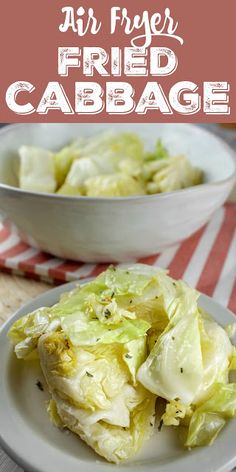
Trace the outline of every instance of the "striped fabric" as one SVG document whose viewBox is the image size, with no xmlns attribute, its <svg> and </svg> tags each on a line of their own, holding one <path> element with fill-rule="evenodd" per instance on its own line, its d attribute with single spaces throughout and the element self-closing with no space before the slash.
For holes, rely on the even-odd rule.
<svg viewBox="0 0 236 472">
<path fill-rule="evenodd" d="M 208 224 L 192 236 L 183 242 L 172 247 L 159 254 L 141 259 L 138 262 L 159 266 L 169 270 L 171 276 L 177 279 L 183 278 L 191 285 L 207 295 L 211 296 L 236 313 L 236 203 L 227 203 L 224 207 L 219 209 Z M 14 272 L 22 275 L 55 283 L 59 283 L 98 275 L 102 271 L 107 268 L 108 264 L 87 264 L 59 259 L 48 254 L 40 252 L 21 241 L 19 237 L 13 232 L 10 224 L 2 222 L 0 226 L 0 269 L 10 272 Z"/>
</svg>

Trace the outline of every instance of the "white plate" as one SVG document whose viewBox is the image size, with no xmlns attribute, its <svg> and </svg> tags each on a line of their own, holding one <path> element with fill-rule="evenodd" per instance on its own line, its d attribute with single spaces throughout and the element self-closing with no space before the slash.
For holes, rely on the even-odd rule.
<svg viewBox="0 0 236 472">
<path fill-rule="evenodd" d="M 18 311 L 2 328 L 0 332 L 0 358 L 1 366 L 0 389 L 0 443 L 5 450 L 17 463 L 30 472 L 114 472 L 118 470 L 133 472 L 153 471 L 160 472 L 227 472 L 236 465 L 236 420 L 231 420 L 226 426 L 212 446 L 208 448 L 197 448 L 190 451 L 184 450 L 179 443 L 176 432 L 168 428 L 163 428 L 161 432 L 156 431 L 150 441 L 145 444 L 141 452 L 130 461 L 118 467 L 104 461 L 98 456 L 75 435 L 62 432 L 50 424 L 46 411 L 45 403 L 48 398 L 46 391 L 42 392 L 36 387 L 36 382 L 40 380 L 45 385 L 41 371 L 36 368 L 34 364 L 16 360 L 6 335 L 12 323 L 21 316 L 41 306 L 49 306 L 56 303 L 60 294 L 73 288 L 74 282 L 56 288 L 40 296 Z M 236 319 L 232 314 L 209 297 L 202 295 L 200 299 L 200 306 L 209 312 L 222 326 L 232 322 Z"/>
</svg>

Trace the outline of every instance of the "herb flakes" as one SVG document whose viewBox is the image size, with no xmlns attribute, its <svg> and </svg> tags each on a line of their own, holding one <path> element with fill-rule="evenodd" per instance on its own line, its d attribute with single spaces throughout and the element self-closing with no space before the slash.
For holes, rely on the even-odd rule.
<svg viewBox="0 0 236 472">
<path fill-rule="evenodd" d="M 89 377 L 93 377 L 93 374 L 89 373 L 91 372 L 86 371 L 86 375 Z"/>
<path fill-rule="evenodd" d="M 158 427 L 158 430 L 160 433 L 163 425 L 163 421 L 161 418 L 161 420 Z"/>
<path fill-rule="evenodd" d="M 41 382 L 41 381 L 38 380 L 36 383 L 36 387 L 37 386 L 39 390 L 43 392 L 44 390 L 44 388 Z"/>
<path fill-rule="evenodd" d="M 105 318 L 107 318 L 108 319 L 111 315 L 111 311 L 107 308 L 106 310 L 105 308 L 104 314 Z"/>
<path fill-rule="evenodd" d="M 132 356 L 131 355 L 127 353 L 126 355 L 125 353 L 125 358 L 130 359 L 132 359 Z"/>
</svg>

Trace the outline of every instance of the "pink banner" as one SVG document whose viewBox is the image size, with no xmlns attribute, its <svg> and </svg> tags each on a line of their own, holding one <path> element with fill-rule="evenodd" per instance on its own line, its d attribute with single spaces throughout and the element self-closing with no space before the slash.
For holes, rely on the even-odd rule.
<svg viewBox="0 0 236 472">
<path fill-rule="evenodd" d="M 169 0 L 129 2 L 109 0 L 97 2 L 85 0 L 81 2 L 58 0 L 54 1 L 8 0 L 2 7 L 0 32 L 1 44 L 0 122 L 124 122 L 128 121 L 137 122 L 231 122 L 236 121 L 236 94 L 234 54 L 234 39 L 236 8 L 235 0 L 229 0 L 224 3 L 208 0 L 191 1 L 181 0 Z"/>
</svg>

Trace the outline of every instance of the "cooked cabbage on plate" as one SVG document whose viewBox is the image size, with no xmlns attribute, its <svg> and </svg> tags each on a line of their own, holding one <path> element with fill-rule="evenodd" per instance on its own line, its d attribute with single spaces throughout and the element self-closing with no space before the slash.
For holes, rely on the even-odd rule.
<svg viewBox="0 0 236 472">
<path fill-rule="evenodd" d="M 142 140 L 136 133 L 117 133 L 108 131 L 88 138 L 80 138 L 55 153 L 45 149 L 24 145 L 19 148 L 19 187 L 24 190 L 39 192 L 54 193 L 62 195 L 100 197 L 119 197 L 163 193 L 181 189 L 203 183 L 203 173 L 200 169 L 193 167 L 189 160 L 183 155 L 171 156 L 160 140 L 158 140 L 152 152 L 146 151 Z"/>
<path fill-rule="evenodd" d="M 230 370 L 236 370 L 236 350 L 229 339 L 235 331 L 234 324 L 224 329 L 198 306 L 199 293 L 180 280 L 176 281 L 169 277 L 166 272 L 146 265 L 137 264 L 121 268 L 112 266 L 93 280 L 77 287 L 68 293 L 64 293 L 57 304 L 51 307 L 43 307 L 17 320 L 12 326 L 9 333 L 17 358 L 27 361 L 38 357 L 51 397 L 47 407 L 50 420 L 59 428 L 67 428 L 78 435 L 99 454 L 109 461 L 117 463 L 128 459 L 138 452 L 155 430 L 163 427 L 174 427 L 186 448 L 211 445 L 228 420 L 236 415 L 236 384 L 229 381 Z"/>
</svg>

